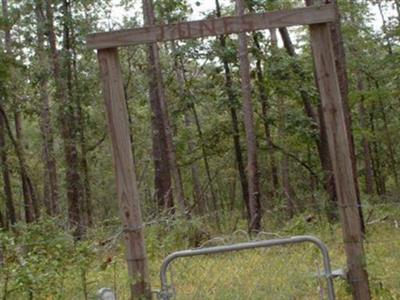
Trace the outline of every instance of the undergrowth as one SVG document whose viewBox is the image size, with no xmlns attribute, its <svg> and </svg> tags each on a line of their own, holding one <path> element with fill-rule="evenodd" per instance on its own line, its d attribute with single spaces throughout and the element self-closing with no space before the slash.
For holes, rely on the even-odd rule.
<svg viewBox="0 0 400 300">
<path fill-rule="evenodd" d="M 118 220 L 106 220 L 87 233 L 85 240 L 75 243 L 70 232 L 60 228 L 60 219 L 47 219 L 32 225 L 17 225 L 12 232 L 0 232 L 1 252 L 0 299 L 96 299 L 96 292 L 103 287 L 112 288 L 118 295 L 119 299 L 129 299 L 129 281 L 124 260 L 124 249 Z M 321 258 L 318 251 L 311 244 L 263 249 L 221 255 L 178 260 L 171 266 L 170 280 L 177 299 L 320 299 L 326 297 L 325 281 L 317 275 L 323 271 Z M 185 218 L 162 218 L 152 221 L 146 228 L 146 242 L 153 290 L 160 289 L 159 270 L 163 257 L 176 250 L 241 242 L 253 239 L 267 239 L 299 235 L 315 235 L 327 244 L 330 252 L 333 269 L 345 268 L 345 260 L 340 228 L 338 225 L 330 225 L 319 216 L 302 215 L 285 221 L 272 213 L 266 215 L 264 227 L 269 230 L 251 238 L 245 230 L 247 225 L 238 211 L 219 216 L 221 223 L 219 231 L 213 226 L 216 216 Z M 400 217 L 400 210 L 398 206 L 380 206 L 369 213 L 365 247 L 367 255 L 366 260 L 374 299 L 400 299 L 400 230 L 398 224 Z M 342 279 L 335 279 L 335 288 L 338 299 L 350 299 L 349 287 Z"/>
</svg>

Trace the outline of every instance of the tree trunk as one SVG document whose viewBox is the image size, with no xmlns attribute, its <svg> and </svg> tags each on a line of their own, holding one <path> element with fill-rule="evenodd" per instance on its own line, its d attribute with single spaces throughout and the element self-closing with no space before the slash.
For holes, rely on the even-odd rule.
<svg viewBox="0 0 400 300">
<path fill-rule="evenodd" d="M 12 225 L 16 223 L 16 216 L 11 185 L 10 174 L 6 144 L 6 137 L 5 130 L 6 132 L 5 124 L 5 120 L 2 114 L 0 114 L 0 153 L 1 169 L 3 178 L 4 190 L 6 206 L 6 214 L 7 220 L 3 223 L 9 223 Z M 8 23 L 5 32 L 5 41 L 6 53 L 11 54 L 11 37 L 9 25 Z M 8 19 L 8 0 L 2 0 L 2 10 L 3 18 L 7 23 Z M 6 98 L 3 94 L 2 98 Z"/>
<path fill-rule="evenodd" d="M 366 193 L 370 195 L 374 193 L 374 177 L 372 165 L 371 150 L 370 144 L 368 138 L 364 132 L 362 138 L 362 144 L 364 163 L 365 190 Z M 366 115 L 364 103 L 364 97 L 362 94 L 360 101 L 359 106 L 360 126 L 363 131 L 367 130 Z M 357 83 L 357 87 L 358 91 L 362 93 L 364 91 L 364 87 L 362 79 L 358 77 Z"/>
<path fill-rule="evenodd" d="M 382 6 L 382 1 L 379 1 L 379 0 L 375 2 L 377 4 L 378 8 L 382 23 L 382 29 L 384 36 L 385 41 L 386 39 L 386 45 L 389 56 L 393 54 L 393 49 L 392 44 L 389 37 L 388 32 L 387 23 L 384 14 Z M 397 7 L 398 9 L 398 6 Z"/>
<path fill-rule="evenodd" d="M 257 79 L 256 84 L 258 89 L 261 105 L 261 110 L 263 122 L 266 141 L 267 149 L 269 156 L 269 167 L 271 176 L 272 188 L 270 194 L 271 198 L 275 196 L 275 191 L 278 191 L 279 187 L 278 170 L 276 163 L 275 154 L 275 150 L 270 127 L 268 120 L 269 111 L 268 97 L 264 77 L 262 66 L 261 53 L 261 46 L 259 42 L 257 33 L 253 33 L 253 37 L 254 45 L 258 53 L 256 56 L 256 77 Z M 277 40 L 276 29 L 270 29 L 269 32 L 270 33 L 271 45 L 273 49 L 277 49 Z M 254 4 L 250 1 L 248 4 L 250 12 L 254 12 L 253 6 Z"/>
<path fill-rule="evenodd" d="M 53 130 L 51 120 L 49 98 L 49 87 L 48 83 L 49 79 L 48 74 L 48 61 L 47 54 L 44 48 L 46 21 L 44 13 L 44 4 L 42 0 L 37 0 L 35 3 L 35 10 L 37 25 L 37 47 L 36 54 L 40 67 L 37 75 L 39 88 L 39 94 L 41 101 L 40 127 L 43 144 L 42 148 L 44 165 L 44 203 L 46 207 L 46 210 L 49 215 L 56 215 L 60 212 L 58 194 L 58 182 L 57 169 L 54 148 L 54 143 Z"/>
<path fill-rule="evenodd" d="M 15 137 L 15 142 L 14 142 L 19 163 L 20 167 L 20 173 L 23 191 L 25 212 L 26 222 L 29 223 L 39 219 L 40 215 L 40 210 L 36 192 L 30 177 L 28 174 L 28 169 L 25 156 L 23 145 L 22 127 L 21 120 L 21 116 L 19 112 L 15 112 L 14 115 L 16 136 Z M 9 134 L 12 135 L 11 129 L 9 126 Z"/>
<path fill-rule="evenodd" d="M 267 148 L 269 156 L 269 166 L 272 182 L 272 187 L 271 196 L 274 197 L 275 193 L 279 188 L 278 172 L 276 164 L 275 155 L 275 150 L 273 146 L 273 142 L 270 128 L 268 120 L 268 97 L 267 92 L 265 88 L 264 76 L 263 74 L 261 58 L 257 56 L 256 65 L 257 85 L 259 93 L 262 110 L 262 114 L 264 129 L 266 140 Z M 253 35 L 254 44 L 257 49 L 257 51 L 261 51 L 261 47 L 259 43 L 257 34 L 255 32 Z M 271 37 L 271 41 L 272 45 L 276 45 L 276 34 L 275 29 L 270 29 Z"/>
<path fill-rule="evenodd" d="M 393 176 L 396 188 L 398 190 L 400 186 L 399 177 L 397 169 L 397 158 L 396 160 L 397 155 L 391 133 L 389 127 L 388 120 L 384 104 L 382 99 L 379 95 L 377 99 L 378 101 L 378 110 L 382 116 L 384 137 L 384 143 L 385 143 L 388 150 L 388 154 L 391 167 L 390 168 L 390 172 L 391 170 Z M 378 81 L 374 81 L 374 87 L 378 90 L 380 89 L 380 85 Z"/>
<path fill-rule="evenodd" d="M 225 80 L 225 87 L 226 93 L 228 97 L 229 103 L 229 110 L 232 122 L 233 144 L 239 176 L 242 193 L 243 202 L 245 205 L 248 213 L 250 213 L 249 202 L 249 190 L 243 158 L 242 151 L 242 147 L 240 143 L 240 136 L 239 123 L 235 106 L 236 101 L 236 97 L 233 88 L 233 84 L 231 71 L 227 57 L 224 54 L 221 58 L 224 66 Z M 219 36 L 219 40 L 221 48 L 225 51 L 226 45 L 226 37 L 222 35 Z M 219 1 L 215 0 L 216 14 L 219 19 L 221 16 L 221 7 Z M 247 216 L 250 218 L 250 215 Z"/>
<path fill-rule="evenodd" d="M 250 216 L 249 223 L 249 231 L 259 231 L 261 228 L 261 219 L 262 217 L 260 201 L 260 196 L 259 173 L 257 159 L 257 146 L 256 135 L 254 125 L 253 107 L 252 102 L 250 75 L 250 64 L 248 54 L 247 37 L 246 33 L 239 33 L 239 50 L 240 72 L 243 103 L 244 124 L 245 124 L 247 150 L 247 169 L 248 177 L 249 199 Z M 244 15 L 244 5 L 243 0 L 236 0 L 236 11 L 239 16 Z"/>
<path fill-rule="evenodd" d="M 364 167 L 365 179 L 366 183 L 365 186 L 365 190 L 367 194 L 373 194 L 373 184 L 374 178 L 372 167 L 372 162 L 370 150 L 370 145 L 368 139 L 363 132 L 362 141 L 363 150 L 364 158 Z M 364 103 L 364 95 L 361 95 L 359 106 L 360 124 L 361 129 L 365 131 L 367 129 L 366 122 L 366 117 Z M 364 84 L 363 80 L 361 76 L 361 72 L 357 72 L 356 77 L 357 90 L 362 93 L 364 89 Z M 357 22 L 354 14 L 350 14 L 350 19 L 354 26 L 357 26 Z M 356 5 L 355 4 L 354 0 L 349 1 L 352 5 Z M 358 51 L 353 49 L 353 53 Z M 359 55 L 357 52 L 355 55 Z"/>
<path fill-rule="evenodd" d="M 14 147 L 18 162 L 21 179 L 23 190 L 24 207 L 25 217 L 26 222 L 30 223 L 36 220 L 39 216 L 38 207 L 37 206 L 35 210 L 35 205 L 38 205 L 36 196 L 34 187 L 30 178 L 28 174 L 28 170 L 20 141 L 18 138 L 21 138 L 21 130 L 17 115 L 16 120 L 16 127 L 17 139 L 13 134 L 11 126 L 4 109 L 2 105 L 0 105 L 0 113 L 4 122 L 5 128 L 7 131 L 9 138 L 12 143 Z"/>
<path fill-rule="evenodd" d="M 373 155 L 371 156 L 372 160 L 373 173 L 374 175 L 376 189 L 378 196 L 382 196 L 386 194 L 386 177 L 384 173 L 383 168 L 380 157 L 381 157 L 381 151 L 377 142 L 373 140 L 372 145 L 372 149 Z M 370 129 L 374 137 L 375 136 L 376 136 L 375 124 L 374 111 L 376 110 L 374 104 L 369 115 L 369 119 Z"/>
<path fill-rule="evenodd" d="M 229 105 L 229 110 L 231 118 L 232 125 L 233 141 L 238 172 L 241 185 L 242 197 L 244 203 L 248 214 L 249 214 L 250 210 L 249 205 L 249 192 L 247 179 L 246 175 L 245 166 L 243 159 L 242 150 L 240 139 L 239 121 L 238 120 L 237 111 L 235 107 L 236 99 L 235 93 L 234 93 L 232 76 L 228 60 L 224 53 L 224 55 L 221 58 L 224 67 L 225 83 L 225 88 L 228 99 Z M 221 48 L 225 51 L 226 45 L 226 36 L 219 36 L 219 40 Z M 215 0 L 216 8 L 216 16 L 221 18 L 221 10 L 219 0 Z M 250 220 L 250 215 L 247 216 Z"/>
<path fill-rule="evenodd" d="M 83 187 L 84 193 L 82 201 L 81 212 L 86 226 L 92 227 L 93 223 L 92 202 L 91 191 L 90 172 L 87 155 L 88 153 L 87 148 L 87 144 L 85 134 L 85 117 L 82 111 L 80 100 L 77 99 L 78 103 L 77 104 L 79 123 L 80 131 L 80 147 L 81 155 L 80 166 L 83 176 Z"/>
<path fill-rule="evenodd" d="M 304 106 L 304 110 L 306 114 L 312 122 L 311 129 L 318 132 L 319 138 L 315 139 L 315 142 L 324 176 L 324 187 L 329 197 L 326 210 L 327 217 L 329 221 L 333 222 L 337 221 L 338 217 L 337 213 L 336 213 L 337 199 L 334 176 L 333 177 L 332 164 L 329 155 L 329 151 L 324 119 L 322 112 L 321 101 L 319 101 L 318 108 L 318 113 L 316 113 L 314 107 L 313 109 L 311 98 L 307 91 L 303 89 L 299 85 L 300 95 Z M 293 57 L 297 56 L 288 31 L 287 28 L 278 28 L 286 50 L 289 56 Z M 293 71 L 298 74 L 301 78 L 305 78 L 304 72 L 299 65 L 296 64 Z"/>
<path fill-rule="evenodd" d="M 20 124 L 19 113 L 15 111 L 16 138 L 14 138 L 12 133 L 11 128 L 3 107 L 1 107 L 1 112 L 3 115 L 3 120 L 8 132 L 11 141 L 13 142 L 18 159 L 19 164 L 20 168 L 20 173 L 23 190 L 24 205 L 26 222 L 30 223 L 34 221 L 36 217 L 35 214 L 35 206 L 36 208 L 36 214 L 39 215 L 38 206 L 36 202 L 36 197 L 35 192 L 31 183 L 28 175 L 22 148 L 21 141 L 22 138 L 21 135 L 22 130 Z M 5 46 L 7 55 L 12 56 L 12 51 L 11 28 L 8 23 L 5 29 Z M 3 17 L 7 22 L 9 21 L 8 10 L 8 0 L 2 0 L 2 7 Z"/>
<path fill-rule="evenodd" d="M 171 170 L 174 186 L 174 191 L 177 196 L 178 206 L 181 212 L 185 211 L 185 199 L 182 180 L 176 156 L 176 151 L 173 139 L 168 113 L 167 105 L 166 101 L 160 62 L 158 45 L 156 43 L 149 45 L 149 64 L 150 96 L 151 102 L 155 103 L 151 106 L 154 106 L 153 113 L 159 115 L 160 121 L 157 127 L 159 134 L 164 135 L 166 147 L 162 146 L 161 151 L 165 148 L 167 158 L 169 165 L 168 172 Z M 147 26 L 155 24 L 155 20 L 152 0 L 143 0 L 143 7 L 145 22 Z M 171 208 L 174 205 L 170 205 Z"/>
<path fill-rule="evenodd" d="M 73 48 L 72 53 L 73 78 L 74 90 L 73 97 L 75 98 L 77 114 L 77 131 L 79 131 L 79 145 L 81 157 L 80 158 L 80 167 L 81 173 L 83 177 L 83 193 L 82 193 L 80 209 L 81 211 L 82 223 L 86 226 L 90 227 L 93 225 L 92 206 L 92 199 L 90 177 L 90 170 L 88 162 L 88 150 L 85 131 L 86 123 L 85 116 L 82 105 L 82 99 L 79 86 L 80 82 L 78 77 L 77 60 L 77 54 L 75 46 L 76 41 L 74 28 L 71 25 L 71 36 Z"/>
<path fill-rule="evenodd" d="M 296 197 L 294 189 L 290 181 L 289 159 L 287 153 L 282 153 L 280 164 L 281 173 L 283 193 L 283 197 L 286 198 L 286 208 L 289 218 L 293 218 L 296 212 Z M 284 126 L 285 122 L 285 100 L 281 97 L 278 101 L 278 107 L 280 118 L 279 126 L 278 128 L 279 138 L 285 140 Z"/>
<path fill-rule="evenodd" d="M 178 90 L 179 96 L 184 103 L 188 102 L 188 96 L 185 90 L 185 81 L 184 68 L 183 64 L 178 56 L 176 45 L 174 41 L 173 40 L 171 44 L 172 54 L 174 58 L 174 65 L 176 77 L 178 85 Z M 203 199 L 201 189 L 198 166 L 196 162 L 191 163 L 191 169 L 193 188 L 193 193 L 195 206 L 200 214 L 205 214 L 206 206 Z M 190 136 L 187 141 L 189 153 L 193 153 L 195 149 L 194 144 Z M 184 116 L 186 129 L 190 127 L 192 122 L 189 115 L 186 111 Z"/>
<path fill-rule="evenodd" d="M 382 100 L 378 95 L 378 103 L 380 112 L 382 116 L 383 126 L 384 124 L 384 130 L 385 142 L 387 146 L 391 166 L 390 168 L 392 172 L 396 187 L 396 189 L 399 189 L 399 178 L 397 170 L 397 165 L 396 154 L 393 141 L 392 136 L 390 132 L 386 113 L 384 105 Z"/>
<path fill-rule="evenodd" d="M 195 207 L 196 207 L 199 214 L 202 215 L 206 213 L 206 205 L 204 197 L 202 191 L 201 187 L 201 183 L 199 169 L 197 162 L 192 162 L 190 168 L 191 166 L 191 171 L 193 186 L 193 195 Z M 186 128 L 190 128 L 193 122 L 190 115 L 186 112 L 184 116 L 185 120 L 185 124 Z M 191 138 L 188 141 L 188 149 L 191 154 L 195 151 L 195 146 Z"/>
<path fill-rule="evenodd" d="M 56 45 L 56 37 L 54 25 L 54 9 L 52 0 L 46 0 L 46 7 L 47 29 L 49 43 L 52 59 L 53 75 L 55 83 L 55 97 L 58 101 L 59 113 L 59 119 L 64 147 L 64 153 L 66 165 L 66 183 L 68 206 L 68 218 L 70 226 L 74 229 L 74 238 L 79 240 L 83 232 L 80 210 L 81 193 L 80 192 L 80 181 L 78 152 L 76 142 L 76 123 L 72 98 L 72 78 L 70 52 L 70 30 L 69 26 L 70 16 L 70 3 L 66 0 L 63 1 L 62 11 L 63 15 L 63 43 L 62 60 L 60 59 L 59 52 Z"/>
<path fill-rule="evenodd" d="M 6 212 L 6 217 L 4 223 L 5 225 L 9 224 L 14 225 L 17 220 L 15 210 L 12 190 L 10 177 L 10 173 L 6 146 L 5 121 L 2 114 L 0 112 L 0 162 L 1 162 L 0 166 L 2 174 L 3 180 L 3 186 L 5 198 Z M 7 227 L 9 226 L 4 226 Z"/>
<path fill-rule="evenodd" d="M 5 220 L 2 212 L 0 209 L 0 229 L 6 229 L 5 223 L 6 225 Z M 0 247 L 0 267 L 3 267 L 4 261 L 3 254 L 2 250 L 3 252 L 1 245 Z"/>
<path fill-rule="evenodd" d="M 215 217 L 216 222 L 218 227 L 220 226 L 219 209 L 218 202 L 218 198 L 215 192 L 213 180 L 211 173 L 211 170 L 209 164 L 208 157 L 204 142 L 203 134 L 199 118 L 194 104 L 191 104 L 191 107 L 193 114 L 197 130 L 201 145 L 203 159 L 207 178 L 209 187 L 210 189 L 212 204 L 212 208 L 214 209 Z"/>
</svg>

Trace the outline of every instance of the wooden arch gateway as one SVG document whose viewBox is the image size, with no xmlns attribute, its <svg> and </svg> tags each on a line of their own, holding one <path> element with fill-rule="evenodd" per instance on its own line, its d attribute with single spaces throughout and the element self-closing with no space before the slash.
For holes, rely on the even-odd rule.
<svg viewBox="0 0 400 300">
<path fill-rule="evenodd" d="M 321 99 L 334 175 L 336 183 L 337 196 L 348 268 L 348 279 L 353 291 L 353 299 L 366 300 L 370 299 L 367 274 L 364 263 L 364 255 L 360 217 L 356 189 L 353 183 L 353 171 L 348 133 L 337 74 L 329 24 L 338 18 L 334 5 L 321 5 L 282 11 L 277 11 L 178 23 L 91 34 L 87 38 L 87 48 L 97 49 L 109 130 L 111 137 L 118 198 L 124 228 L 126 247 L 128 271 L 133 280 L 132 287 L 132 295 L 151 300 L 148 270 L 141 215 L 139 196 L 134 169 L 134 162 L 131 150 L 128 116 L 124 93 L 122 76 L 118 54 L 118 47 L 205 37 L 300 25 L 309 25 L 311 41 L 318 87 Z"/>
</svg>

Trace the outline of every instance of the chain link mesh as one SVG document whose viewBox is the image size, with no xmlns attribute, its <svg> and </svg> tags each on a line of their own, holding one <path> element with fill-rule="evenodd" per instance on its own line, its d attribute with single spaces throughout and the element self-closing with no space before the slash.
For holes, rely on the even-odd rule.
<svg viewBox="0 0 400 300">
<path fill-rule="evenodd" d="M 326 286 L 324 278 L 317 276 L 323 274 L 322 258 L 317 249 L 310 245 L 282 246 L 266 249 L 256 249 L 230 253 L 180 259 L 176 260 L 170 267 L 169 278 L 174 295 L 173 299 L 184 300 L 216 299 L 220 300 L 229 299 L 275 299 L 326 299 Z"/>
</svg>

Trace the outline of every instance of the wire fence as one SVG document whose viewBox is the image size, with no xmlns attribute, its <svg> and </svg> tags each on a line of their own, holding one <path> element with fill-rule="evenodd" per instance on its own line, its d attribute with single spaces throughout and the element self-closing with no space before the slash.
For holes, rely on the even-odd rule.
<svg viewBox="0 0 400 300">
<path fill-rule="evenodd" d="M 323 274 L 323 264 L 318 250 L 309 245 L 291 245 L 283 247 L 220 254 L 213 256 L 197 257 L 176 261 L 172 264 L 168 274 L 175 299 L 327 299 L 325 280 L 317 274 Z M 37 293 L 38 286 L 45 286 L 49 289 L 48 296 L 57 289 L 60 299 L 95 299 L 96 292 L 103 287 L 109 287 L 117 293 L 118 299 L 129 299 L 129 280 L 127 274 L 121 241 L 123 231 L 117 220 L 86 234 L 88 245 L 80 250 L 73 246 L 59 250 L 67 252 L 57 254 L 57 246 L 67 239 L 72 240 L 65 235 L 40 237 L 34 240 L 19 240 L 1 251 L 3 257 L 0 269 L 0 296 L 4 299 L 26 299 L 26 292 L 32 287 L 32 294 Z M 344 247 L 339 224 L 328 225 L 321 213 L 310 206 L 301 214 L 291 220 L 277 220 L 272 227 L 265 226 L 269 231 L 251 237 L 246 231 L 246 222 L 240 218 L 242 214 L 218 212 L 225 223 L 224 234 L 207 233 L 215 221 L 215 212 L 204 216 L 189 218 L 185 215 L 166 216 L 159 218 L 150 215 L 144 224 L 149 256 L 152 285 L 155 290 L 160 289 L 159 270 L 165 256 L 174 251 L 189 248 L 201 248 L 222 245 L 227 245 L 254 240 L 276 239 L 294 235 L 310 234 L 319 237 L 329 248 L 333 269 L 345 270 L 346 264 L 344 253 Z M 400 203 L 368 203 L 363 206 L 367 232 L 364 244 L 371 288 L 374 294 L 374 299 L 400 299 L 400 277 L 398 273 L 400 266 Z M 350 299 L 348 287 L 344 280 L 335 279 L 335 287 L 338 299 Z M 57 266 L 57 255 L 64 256 L 68 259 L 61 262 L 65 266 Z M 275 211 L 265 211 L 265 219 L 271 221 Z M 10 297 L 4 298 L 4 285 L 8 285 Z M 85 260 L 86 251 L 92 253 L 90 260 Z M 43 277 L 40 272 L 47 272 L 51 267 L 53 271 Z M 79 258 L 71 259 L 73 255 L 83 256 L 80 264 Z M 17 289 L 23 290 L 24 294 L 19 298 Z M 181 230 L 186 226 L 188 231 Z M 104 232 L 100 237 L 99 230 Z M 31 267 L 33 271 L 27 272 Z"/>
<path fill-rule="evenodd" d="M 294 293 L 304 298 L 309 298 L 308 293 L 312 290 L 319 293 L 320 297 L 324 298 L 325 290 L 329 300 L 334 300 L 335 296 L 333 284 L 333 277 L 328 250 L 323 242 L 313 236 L 299 236 L 290 238 L 255 241 L 225 246 L 213 247 L 193 250 L 179 251 L 168 256 L 164 261 L 160 271 L 162 288 L 159 299 L 166 300 L 176 299 L 177 291 L 177 284 L 169 285 L 167 272 L 173 262 L 179 261 L 183 270 L 177 271 L 181 288 L 178 299 L 239 299 L 249 297 L 253 299 L 265 299 L 266 295 L 275 299 L 287 299 L 290 294 Z M 320 260 L 312 258 L 312 262 L 318 267 L 312 277 L 304 266 L 296 261 L 291 262 L 283 251 L 279 251 L 278 259 L 269 260 L 277 255 L 270 248 L 301 244 L 305 243 L 312 244 L 317 247 L 323 259 L 323 272 L 320 271 Z M 201 288 L 197 288 L 198 280 L 202 283 Z M 220 276 L 216 277 L 212 274 L 222 272 Z M 191 272 L 192 265 L 199 266 Z M 188 262 L 200 257 L 200 261 Z M 274 286 L 270 285 L 271 281 L 275 281 Z M 214 255 L 211 257 L 204 257 L 207 255 Z M 307 251 L 308 254 L 316 251 Z M 323 288 L 326 282 L 327 288 Z M 243 251 L 252 251 L 247 253 Z"/>
<path fill-rule="evenodd" d="M 220 254 L 214 257 L 197 257 L 174 262 L 170 272 L 172 288 L 174 299 L 327 299 L 325 282 L 321 277 L 321 259 L 319 253 L 307 245 L 297 245 L 270 249 L 261 249 L 247 252 Z M 376 299 L 400 299 L 400 276 L 397 271 L 400 266 L 400 203 L 392 202 L 390 203 L 370 203 L 360 206 L 364 211 L 366 230 L 364 244 L 366 256 L 366 264 L 369 275 L 371 289 Z M 333 268 L 345 277 L 346 267 L 346 260 L 344 254 L 344 242 L 342 238 L 339 225 L 326 227 L 326 220 L 317 216 L 313 218 L 306 214 L 293 223 L 293 230 L 299 229 L 307 234 L 309 229 L 319 235 L 323 235 L 323 241 L 327 243 L 331 253 Z M 232 234 L 215 238 L 202 245 L 224 245 L 251 239 L 245 231 L 239 230 Z M 349 287 L 346 280 L 336 279 L 338 299 L 350 299 Z M 273 232 L 260 232 L 257 238 L 278 238 L 287 236 L 287 228 Z M 310 206 L 308 210 L 319 213 L 326 210 L 322 208 L 316 211 L 315 206 Z"/>
</svg>

